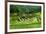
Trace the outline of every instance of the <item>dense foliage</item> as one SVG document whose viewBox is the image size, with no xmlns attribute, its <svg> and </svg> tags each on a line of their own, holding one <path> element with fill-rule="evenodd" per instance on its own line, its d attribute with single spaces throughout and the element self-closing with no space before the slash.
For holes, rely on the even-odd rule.
<svg viewBox="0 0 46 34">
<path fill-rule="evenodd" d="M 11 5 L 10 8 L 10 12 L 12 13 L 16 12 L 20 12 L 24 13 L 22 12 L 27 13 L 31 13 L 34 12 L 32 13 L 37 12 L 41 11 L 41 6 L 30 6 L 26 5 L 28 6 L 24 5 L 18 5 L 14 6 L 16 5 Z"/>
</svg>

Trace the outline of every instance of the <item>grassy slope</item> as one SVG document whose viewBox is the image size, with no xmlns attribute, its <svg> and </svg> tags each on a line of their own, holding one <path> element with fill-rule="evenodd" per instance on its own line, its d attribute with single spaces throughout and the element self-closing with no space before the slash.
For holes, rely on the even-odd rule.
<svg viewBox="0 0 46 34">
<path fill-rule="evenodd" d="M 11 16 L 10 19 L 10 28 L 12 29 L 16 29 L 27 28 L 39 28 L 41 25 L 42 24 L 38 22 L 36 17 L 34 17 L 29 19 L 18 21 L 15 19 L 17 16 Z M 36 16 L 38 14 L 39 16 L 39 13 L 36 13 Z"/>
</svg>

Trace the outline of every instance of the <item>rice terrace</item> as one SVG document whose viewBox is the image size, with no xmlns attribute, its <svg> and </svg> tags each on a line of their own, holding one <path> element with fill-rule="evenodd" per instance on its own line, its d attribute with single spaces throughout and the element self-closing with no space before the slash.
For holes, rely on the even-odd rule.
<svg viewBox="0 0 46 34">
<path fill-rule="evenodd" d="M 32 28 L 40 28 L 41 26 L 41 6 L 37 6 L 25 5 L 10 5 L 10 29 L 19 29 Z"/>
</svg>

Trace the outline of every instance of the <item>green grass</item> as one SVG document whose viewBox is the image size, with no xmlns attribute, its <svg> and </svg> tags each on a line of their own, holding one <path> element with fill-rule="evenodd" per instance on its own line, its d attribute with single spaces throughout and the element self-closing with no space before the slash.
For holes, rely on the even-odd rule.
<svg viewBox="0 0 46 34">
<path fill-rule="evenodd" d="M 25 19 L 26 20 L 23 19 L 19 21 L 17 20 L 17 16 L 13 15 L 14 16 L 10 16 L 10 29 L 19 29 L 30 28 L 40 28 L 41 26 L 41 22 L 38 21 L 36 17 L 38 16 L 34 17 Z M 38 15 L 37 12 L 36 15 Z"/>
<path fill-rule="evenodd" d="M 30 24 L 20 24 L 10 25 L 11 27 L 11 29 L 19 29 L 30 28 L 37 28 L 42 27 L 40 25 L 42 24 L 39 23 L 34 23 Z"/>
</svg>

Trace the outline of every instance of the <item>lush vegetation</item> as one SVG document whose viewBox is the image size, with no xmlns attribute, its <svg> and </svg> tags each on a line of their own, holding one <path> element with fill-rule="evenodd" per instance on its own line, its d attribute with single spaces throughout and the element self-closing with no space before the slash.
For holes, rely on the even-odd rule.
<svg viewBox="0 0 46 34">
<path fill-rule="evenodd" d="M 10 5 L 10 27 L 11 29 L 15 29 L 28 28 L 37 28 L 41 27 L 41 6 L 35 6 L 23 5 Z"/>
</svg>

